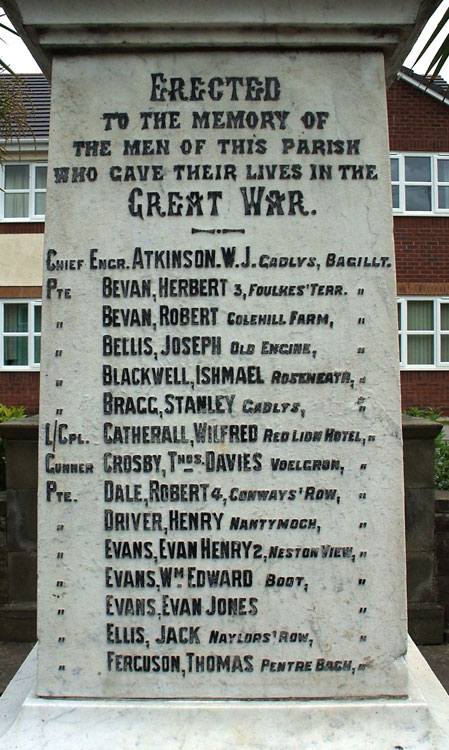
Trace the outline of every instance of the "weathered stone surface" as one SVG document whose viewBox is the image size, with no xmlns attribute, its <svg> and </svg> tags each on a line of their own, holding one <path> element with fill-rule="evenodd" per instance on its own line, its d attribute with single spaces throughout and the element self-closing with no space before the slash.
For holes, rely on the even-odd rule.
<svg viewBox="0 0 449 750">
<path fill-rule="evenodd" d="M 437 555 L 438 559 L 449 557 L 449 535 L 445 532 L 437 531 L 435 535 L 435 539 Z"/>
<path fill-rule="evenodd" d="M 105 22 L 104 8 L 102 4 L 85 2 L 55 4 L 50 0 L 42 0 L 38 4 L 31 0 L 4 0 L 5 10 L 43 70 L 50 73 L 52 56 L 65 50 L 81 52 L 115 50 L 140 52 L 144 49 L 170 49 L 208 47 L 236 49 L 266 46 L 272 48 L 322 48 L 346 49 L 351 46 L 371 50 L 381 50 L 385 57 L 387 77 L 391 80 L 410 50 L 426 20 L 438 4 L 438 0 L 410 0 L 406 3 L 393 4 L 387 0 L 366 0 L 362 3 L 352 0 L 330 5 L 326 0 L 250 0 L 244 4 L 234 0 L 226 4 L 196 0 L 182 6 L 170 3 L 146 4 L 136 0 L 126 3 L 126 15 L 120 3 L 108 4 L 108 23 Z M 326 28 L 323 39 L 323 20 Z"/>
<path fill-rule="evenodd" d="M 7 546 L 6 523 L 6 493 L 1 491 L 0 496 L 0 605 L 8 601 L 7 570 Z"/>
<path fill-rule="evenodd" d="M 435 506 L 434 491 L 431 489 L 419 488 L 421 489 L 406 489 L 406 522 L 407 544 L 407 551 L 422 550 L 434 550 L 435 546 L 434 537 L 435 523 L 434 504 Z"/>
<path fill-rule="evenodd" d="M 449 533 L 449 513 L 443 512 L 445 513 L 435 513 L 435 530 L 444 533 Z"/>
<path fill-rule="evenodd" d="M 407 440 L 404 444 L 404 466 L 407 473 L 408 481 L 408 486 L 412 488 L 434 488 L 434 470 L 433 457 L 434 447 L 432 442 L 427 439 L 420 440 L 418 439 Z"/>
<path fill-rule="evenodd" d="M 431 602 L 435 601 L 435 557 L 432 551 L 420 550 L 407 552 L 407 589 L 409 605 L 415 602 Z"/>
<path fill-rule="evenodd" d="M 36 601 L 36 559 L 30 552 L 20 551 L 8 553 L 8 602 L 17 604 L 27 602 L 31 603 Z"/>
<path fill-rule="evenodd" d="M 408 612 L 409 634 L 415 643 L 420 644 L 437 644 L 442 643 L 442 636 L 444 624 L 444 609 L 441 605 L 434 603 L 424 603 L 420 604 L 415 604 L 410 606 Z"/>
<path fill-rule="evenodd" d="M 7 489 L 7 500 L 7 581 L 8 603 L 36 602 L 36 582 L 37 548 L 36 539 L 37 517 L 36 489 Z"/>
<path fill-rule="evenodd" d="M 138 13 L 133 30 L 112 22 L 118 6 L 111 5 L 108 28 L 84 25 L 99 13 L 96 4 L 65 10 L 24 2 L 24 22 L 43 56 L 55 53 L 45 289 L 47 337 L 42 356 L 48 377 L 42 400 L 40 516 L 40 646 L 37 693 L 15 714 L 30 686 L 31 659 L 7 694 L 6 750 L 46 744 L 79 748 L 81 726 L 85 748 L 148 742 L 166 748 L 274 748 L 295 746 L 355 750 L 371 742 L 374 748 L 413 746 L 423 736 L 430 750 L 443 746 L 447 732 L 446 702 L 412 653 L 406 663 L 403 531 L 391 211 L 384 102 L 384 61 L 380 52 L 402 47 L 426 3 L 380 4 L 367 26 L 358 24 L 367 7 L 349 0 L 337 12 L 327 4 L 302 3 L 301 23 L 290 23 L 300 3 L 218 7 L 214 2 L 204 24 L 189 23 L 199 6 L 158 8 L 151 19 L 149 5 L 130 3 L 127 19 Z M 319 53 L 275 52 L 268 45 L 296 44 L 315 31 Z M 179 37 L 187 44 L 222 45 L 222 51 L 180 52 Z M 118 43 L 122 51 L 159 45 L 159 52 L 115 56 L 109 52 Z M 229 56 L 232 43 L 254 44 L 268 50 Z M 62 53 L 70 38 L 70 53 L 101 47 L 102 56 L 69 57 Z M 427 700 L 418 697 L 413 677 L 408 700 L 407 674 L 419 673 Z M 344 29 L 342 8 L 356 14 Z M 252 698 L 231 703 L 201 698 Z M 327 697 L 330 701 L 268 700 Z M 359 52 L 336 53 L 346 43 Z M 103 700 L 143 696 L 147 701 Z"/>
<path fill-rule="evenodd" d="M 25 551 L 30 550 L 36 550 L 37 507 L 36 498 L 36 489 L 32 490 L 24 489 L 11 489 L 7 491 L 7 519 L 8 529 L 7 538 L 9 551 L 21 550 Z"/>
<path fill-rule="evenodd" d="M 26 440 L 36 441 L 38 435 L 39 415 L 35 415 L 20 419 L 14 419 L 6 422 L 0 423 L 0 436 L 8 440 L 19 440 L 28 441 Z"/>
<path fill-rule="evenodd" d="M 242 53 L 235 57 L 220 53 L 57 58 L 53 69 L 52 96 L 63 104 L 53 109 L 46 251 L 46 321 L 52 334 L 43 345 L 43 365 L 48 374 L 41 400 L 40 692 L 119 697 L 302 697 L 401 694 L 406 690 L 404 663 L 398 656 L 405 651 L 405 603 L 400 414 L 394 314 L 394 282 L 382 59 L 379 54 L 289 53 Z M 140 667 L 159 673 L 159 681 L 147 680 Z M 55 633 L 61 631 L 65 645 L 55 648 Z M 365 92 L 361 111 L 358 90 Z"/>
<path fill-rule="evenodd" d="M 19 487 L 25 489 L 35 489 L 35 482 L 37 459 L 36 443 L 33 441 L 7 440 L 7 470 L 6 481 L 7 487 Z"/>
<path fill-rule="evenodd" d="M 17 642 L 7 642 L 9 643 L 0 642 L 0 661 L 2 668 L 0 671 L 0 693 L 1 695 L 14 676 L 18 667 L 24 660 L 34 644 L 34 641 L 29 643 Z"/>
<path fill-rule="evenodd" d="M 13 642 L 24 643 L 36 640 L 36 603 L 31 603 L 27 604 L 22 602 L 18 604 L 7 604 L 0 606 L 0 642 Z"/>
<path fill-rule="evenodd" d="M 4 750 L 33 750 L 38 745 L 51 747 L 78 748 L 82 736 L 83 750 L 98 750 L 102 745 L 124 747 L 131 736 L 135 744 L 147 745 L 150 732 L 152 744 L 172 750 L 182 747 L 186 750 L 197 750 L 199 739 L 211 750 L 238 747 L 242 750 L 277 750 L 280 746 L 292 750 L 298 746 L 298 737 L 304 750 L 358 750 L 366 746 L 379 750 L 387 748 L 422 748 L 426 750 L 440 750 L 447 745 L 448 727 L 447 708 L 448 696 L 414 645 L 410 641 L 407 659 L 410 675 L 410 697 L 391 700 L 384 698 L 355 701 L 236 701 L 231 704 L 220 701 L 127 701 L 42 699 L 35 696 L 35 652 L 31 654 L 2 698 L 3 711 L 0 715 L 0 732 Z"/>
<path fill-rule="evenodd" d="M 449 491 L 436 490 L 435 494 L 436 502 L 436 511 L 439 513 L 449 513 Z"/>
<path fill-rule="evenodd" d="M 449 557 L 442 556 L 438 554 L 438 548 L 437 551 L 437 573 L 440 575 L 448 575 L 449 573 Z"/>
<path fill-rule="evenodd" d="M 449 574 L 447 575 L 437 575 L 436 579 L 438 592 L 438 600 L 444 608 L 445 612 L 445 623 L 449 622 Z"/>
</svg>

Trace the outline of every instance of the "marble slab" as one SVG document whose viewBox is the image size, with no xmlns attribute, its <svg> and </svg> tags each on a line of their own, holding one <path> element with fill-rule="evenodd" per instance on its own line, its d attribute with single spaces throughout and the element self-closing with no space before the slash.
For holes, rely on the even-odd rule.
<svg viewBox="0 0 449 750">
<path fill-rule="evenodd" d="M 43 312 L 39 521 L 39 695 L 129 698 L 300 698 L 401 696 L 407 694 L 402 466 L 393 251 L 383 63 L 381 53 L 182 53 L 56 57 L 53 68 Z"/>
<path fill-rule="evenodd" d="M 361 701 L 322 700 L 314 701 L 194 701 L 43 699 L 36 696 L 36 654 L 32 653 L 0 700 L 0 741 L 2 750 L 50 750 L 78 748 L 85 750 L 109 750 L 113 748 L 144 748 L 163 747 L 169 750 L 196 750 L 200 745 L 212 750 L 227 750 L 231 747 L 241 750 L 276 750 L 281 747 L 291 750 L 358 750 L 362 747 L 372 750 L 442 750 L 449 745 L 449 700 L 446 692 L 410 640 L 407 660 L 410 677 L 410 696 L 403 700 L 368 699 Z"/>
</svg>

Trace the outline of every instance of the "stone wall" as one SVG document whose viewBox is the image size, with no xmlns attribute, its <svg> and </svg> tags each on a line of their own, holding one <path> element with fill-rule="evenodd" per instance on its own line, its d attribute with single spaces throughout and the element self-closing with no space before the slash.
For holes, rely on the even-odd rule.
<svg viewBox="0 0 449 750">
<path fill-rule="evenodd" d="M 6 604 L 8 601 L 7 578 L 7 549 L 6 526 L 6 511 L 7 507 L 6 498 L 6 492 L 0 492 L 0 606 Z"/>
<path fill-rule="evenodd" d="M 449 642 L 449 491 L 436 491 L 435 537 L 436 541 L 437 571 L 437 584 L 438 598 L 444 608 L 444 620 L 445 640 Z"/>
<path fill-rule="evenodd" d="M 441 430 L 441 425 L 432 421 L 403 416 L 405 496 L 408 616 L 410 636 L 418 643 L 439 643 L 443 642 L 444 610 L 439 602 L 436 581 L 435 529 L 434 453 L 434 440 Z"/>
<path fill-rule="evenodd" d="M 37 551 L 37 456 L 38 416 L 0 424 L 0 436 L 6 439 L 6 493 L 2 493 L 4 500 L 0 499 L 0 640 L 29 641 L 36 637 L 36 573 Z M 6 561 L 1 554 L 6 555 Z"/>
</svg>

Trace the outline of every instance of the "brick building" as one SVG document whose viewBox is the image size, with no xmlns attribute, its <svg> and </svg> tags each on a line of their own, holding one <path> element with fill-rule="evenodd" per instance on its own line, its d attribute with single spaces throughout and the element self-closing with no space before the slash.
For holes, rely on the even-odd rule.
<svg viewBox="0 0 449 750">
<path fill-rule="evenodd" d="M 445 246 L 449 239 L 449 101 L 443 79 L 430 81 L 403 67 L 387 93 L 388 104 L 392 177 L 394 227 L 396 251 L 399 333 L 403 406 L 430 406 L 449 413 L 449 251 Z M 22 75 L 33 103 L 30 120 L 34 138 L 21 142 L 20 150 L 11 146 L 0 176 L 0 334 L 0 403 L 24 405 L 30 415 L 38 411 L 40 335 L 40 310 L 44 221 L 45 215 L 45 183 L 49 122 L 50 89 L 43 75 Z"/>
<path fill-rule="evenodd" d="M 441 78 L 431 81 L 403 67 L 387 94 L 392 175 L 393 204 L 397 281 L 402 396 L 403 408 L 419 406 L 439 408 L 449 415 L 449 136 L 449 103 L 447 85 Z"/>
<path fill-rule="evenodd" d="M 39 403 L 39 372 L 40 350 L 43 242 L 45 212 L 45 195 L 48 153 L 50 90 L 47 80 L 40 74 L 21 75 L 25 84 L 24 91 L 25 104 L 29 110 L 30 137 L 21 140 L 19 149 L 17 143 L 8 143 L 6 159 L 0 173 L 0 402 L 9 406 L 24 404 L 29 415 L 37 412 Z"/>
</svg>

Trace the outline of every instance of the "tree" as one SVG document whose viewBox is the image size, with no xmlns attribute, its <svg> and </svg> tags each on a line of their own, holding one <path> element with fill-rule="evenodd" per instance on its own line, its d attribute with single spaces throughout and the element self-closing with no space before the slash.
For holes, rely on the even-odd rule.
<svg viewBox="0 0 449 750">
<path fill-rule="evenodd" d="M 438 49 L 429 65 L 425 74 L 426 76 L 430 75 L 434 78 L 438 76 L 442 67 L 449 57 L 449 35 L 448 33 Z M 446 10 L 437 26 L 417 58 L 415 64 L 420 60 L 440 32 L 449 22 L 449 9 Z"/>
<path fill-rule="evenodd" d="M 32 106 L 30 98 L 27 94 L 25 84 L 0 57 L 0 163 L 4 161 L 8 141 L 17 140 L 27 135 L 33 137 L 28 121 L 29 110 Z M 17 32 L 0 22 L 0 28 L 17 35 Z"/>
</svg>

